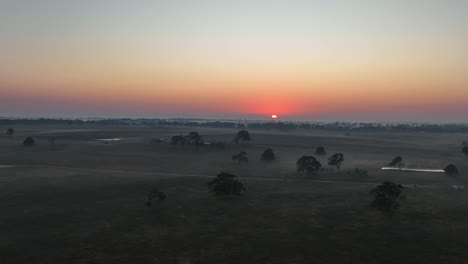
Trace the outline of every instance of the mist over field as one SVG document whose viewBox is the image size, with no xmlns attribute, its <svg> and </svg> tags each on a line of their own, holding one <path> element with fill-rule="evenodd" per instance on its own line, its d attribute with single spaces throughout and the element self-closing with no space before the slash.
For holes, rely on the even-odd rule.
<svg viewBox="0 0 468 264">
<path fill-rule="evenodd" d="M 465 189 L 468 172 L 468 30 L 468 2 L 460 0 L 371 1 L 367 0 L 268 1 L 258 0 L 129 0 L 109 1 L 2 0 L 0 10 L 0 264 L 124 264 L 128 263 L 195 264 L 258 264 L 429 263 L 452 264 L 468 263 L 468 195 Z"/>
</svg>

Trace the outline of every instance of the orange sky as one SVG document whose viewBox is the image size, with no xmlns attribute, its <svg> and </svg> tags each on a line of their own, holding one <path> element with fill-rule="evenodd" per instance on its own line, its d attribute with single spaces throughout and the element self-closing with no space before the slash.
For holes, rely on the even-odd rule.
<svg viewBox="0 0 468 264">
<path fill-rule="evenodd" d="M 0 4 L 0 33 L 4 42 L 0 48 L 0 109 L 3 116 L 123 116 L 146 117 L 267 117 L 274 113 L 286 119 L 396 120 L 453 121 L 468 121 L 466 116 L 468 96 L 468 63 L 466 19 L 467 4 L 462 1 L 415 1 L 425 6 L 399 1 L 377 4 L 373 1 L 362 1 L 352 6 L 342 1 L 319 1 L 313 4 L 302 1 L 292 1 L 288 4 L 273 1 L 269 6 L 262 1 L 202 1 L 197 4 L 186 1 L 138 1 L 127 3 L 84 1 L 74 4 L 47 0 L 39 4 L 34 1 L 7 1 Z"/>
</svg>

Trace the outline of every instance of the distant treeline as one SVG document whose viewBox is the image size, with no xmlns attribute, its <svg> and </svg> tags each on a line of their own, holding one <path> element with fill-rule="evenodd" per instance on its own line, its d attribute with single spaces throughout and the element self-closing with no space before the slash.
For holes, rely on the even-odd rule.
<svg viewBox="0 0 468 264">
<path fill-rule="evenodd" d="M 221 121 L 203 120 L 181 119 L 91 119 L 87 120 L 79 119 L 51 119 L 41 118 L 39 119 L 0 119 L 0 125 L 4 126 L 25 125 L 85 125 L 90 126 L 94 125 L 101 126 L 140 126 L 144 127 L 163 126 L 209 127 L 216 128 L 231 128 L 255 130 L 273 130 L 286 132 L 290 132 L 298 130 L 328 130 L 341 131 L 345 133 L 358 132 L 421 132 L 450 133 L 468 133 L 468 124 L 435 124 L 413 123 L 359 123 L 345 122 L 317 123 L 304 122 L 250 121 Z"/>
</svg>

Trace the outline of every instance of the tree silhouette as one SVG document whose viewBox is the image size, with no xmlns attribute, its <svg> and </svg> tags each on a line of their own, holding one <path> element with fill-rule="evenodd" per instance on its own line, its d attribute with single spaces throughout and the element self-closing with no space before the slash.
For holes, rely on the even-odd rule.
<svg viewBox="0 0 468 264">
<path fill-rule="evenodd" d="M 456 166 L 452 164 L 447 165 L 444 169 L 445 173 L 448 175 L 457 175 L 459 172 Z"/>
<path fill-rule="evenodd" d="M 271 161 L 275 160 L 276 156 L 273 151 L 273 150 L 269 148 L 265 150 L 261 156 L 261 160 L 264 161 Z"/>
<path fill-rule="evenodd" d="M 299 172 L 306 172 L 307 174 L 316 175 L 318 171 L 322 166 L 321 164 L 315 157 L 311 156 L 301 156 L 303 157 L 299 158 L 296 164 L 298 173 Z"/>
<path fill-rule="evenodd" d="M 462 153 L 467 156 L 468 156 L 468 146 L 464 146 L 462 149 Z"/>
<path fill-rule="evenodd" d="M 208 186 L 211 192 L 213 192 L 216 196 L 229 195 L 241 195 L 242 191 L 246 190 L 245 189 L 244 185 L 239 181 L 237 180 L 237 176 L 234 175 L 226 172 L 221 172 L 221 173 L 217 175 L 217 177 L 207 183 Z"/>
<path fill-rule="evenodd" d="M 26 138 L 23 142 L 23 145 L 29 147 L 34 145 L 35 144 L 35 140 L 31 137 Z"/>
<path fill-rule="evenodd" d="M 234 142 L 237 143 L 239 143 L 239 141 L 245 142 L 246 141 L 250 141 L 251 139 L 249 132 L 245 130 L 241 130 L 241 132 L 240 130 L 234 138 Z"/>
<path fill-rule="evenodd" d="M 398 156 L 394 158 L 389 164 L 389 166 L 398 166 L 400 170 L 404 166 L 403 159 L 401 156 Z"/>
<path fill-rule="evenodd" d="M 237 161 L 239 163 L 243 162 L 248 163 L 247 153 L 244 151 L 242 151 L 237 154 L 235 154 L 232 156 L 232 160 Z"/>
<path fill-rule="evenodd" d="M 193 145 L 198 146 L 202 144 L 203 144 L 203 139 L 201 135 L 197 132 L 192 131 L 192 132 L 189 133 L 187 137 L 189 141 L 189 143 Z"/>
<path fill-rule="evenodd" d="M 336 166 L 339 173 L 341 165 L 344 160 L 344 154 L 342 153 L 336 153 L 329 157 L 328 161 L 328 165 L 332 166 Z"/>
<path fill-rule="evenodd" d="M 15 134 L 15 130 L 12 128 L 8 128 L 6 132 L 6 134 L 10 137 L 11 137 Z"/>
<path fill-rule="evenodd" d="M 318 155 L 326 155 L 326 151 L 325 151 L 324 147 L 320 146 L 318 148 L 317 146 L 315 153 Z"/>
<path fill-rule="evenodd" d="M 390 182 L 385 182 L 372 190 L 371 190 L 370 194 L 374 197 L 374 199 L 371 204 L 372 207 L 382 212 L 388 216 L 388 217 L 392 218 L 397 209 L 400 207 L 400 201 L 405 198 L 401 194 L 404 186 Z"/>
</svg>

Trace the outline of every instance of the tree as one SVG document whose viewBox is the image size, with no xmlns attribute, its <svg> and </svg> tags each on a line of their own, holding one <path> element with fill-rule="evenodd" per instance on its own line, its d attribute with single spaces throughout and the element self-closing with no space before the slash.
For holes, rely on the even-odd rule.
<svg viewBox="0 0 468 264">
<path fill-rule="evenodd" d="M 232 160 L 237 161 L 239 163 L 243 162 L 248 163 L 247 153 L 244 151 L 242 151 L 237 154 L 235 154 L 232 156 Z"/>
<path fill-rule="evenodd" d="M 163 201 L 168 197 L 161 191 L 159 191 L 156 187 L 149 192 L 147 196 L 147 200 L 146 205 L 150 207 L 152 206 L 152 203 L 154 199 L 157 199 L 159 201 Z"/>
<path fill-rule="evenodd" d="M 311 156 L 301 156 L 303 157 L 299 158 L 296 164 L 298 173 L 299 172 L 306 172 L 307 174 L 316 175 L 319 170 L 322 166 L 321 164 L 315 157 Z"/>
<path fill-rule="evenodd" d="M 468 146 L 464 146 L 462 149 L 462 153 L 467 156 L 468 156 Z"/>
<path fill-rule="evenodd" d="M 234 142 L 237 143 L 239 143 L 239 141 L 245 142 L 246 141 L 250 141 L 251 139 L 249 132 L 245 130 L 241 130 L 241 132 L 240 130 L 234 138 Z"/>
<path fill-rule="evenodd" d="M 315 153 L 318 155 L 326 155 L 326 151 L 325 151 L 324 147 L 320 146 L 318 148 L 317 146 Z"/>
<path fill-rule="evenodd" d="M 34 145 L 35 144 L 35 140 L 31 137 L 26 138 L 23 142 L 23 145 L 29 147 Z"/>
<path fill-rule="evenodd" d="M 211 192 L 213 192 L 216 196 L 229 195 L 241 195 L 241 194 L 245 189 L 244 185 L 239 181 L 237 180 L 237 176 L 234 175 L 226 172 L 221 172 L 221 173 L 217 175 L 217 177 L 207 183 L 208 186 Z"/>
<path fill-rule="evenodd" d="M 459 172 L 456 166 L 452 164 L 447 165 L 444 169 L 445 173 L 448 175 L 457 175 Z"/>
<path fill-rule="evenodd" d="M 344 160 L 344 154 L 342 153 L 336 153 L 329 157 L 328 161 L 328 165 L 332 166 L 336 166 L 339 173 L 341 165 Z"/>
<path fill-rule="evenodd" d="M 383 184 L 379 185 L 370 192 L 374 199 L 371 204 L 372 207 L 382 212 L 388 216 L 388 217 L 392 218 L 397 209 L 400 207 L 400 201 L 405 198 L 401 194 L 404 186 L 390 182 L 384 182 Z"/>
<path fill-rule="evenodd" d="M 15 134 L 15 130 L 12 128 L 8 128 L 6 134 L 10 137 L 11 137 Z"/>
<path fill-rule="evenodd" d="M 401 156 L 398 156 L 394 158 L 389 164 L 389 166 L 398 166 L 400 170 L 404 166 L 403 159 Z"/>
<path fill-rule="evenodd" d="M 265 150 L 261 156 L 261 160 L 264 161 L 272 161 L 276 159 L 276 155 L 274 153 L 272 149 L 269 148 Z"/>
<path fill-rule="evenodd" d="M 197 132 L 192 131 L 192 132 L 189 133 L 187 137 L 190 144 L 197 146 L 203 144 L 203 139 L 201 135 Z"/>
</svg>

